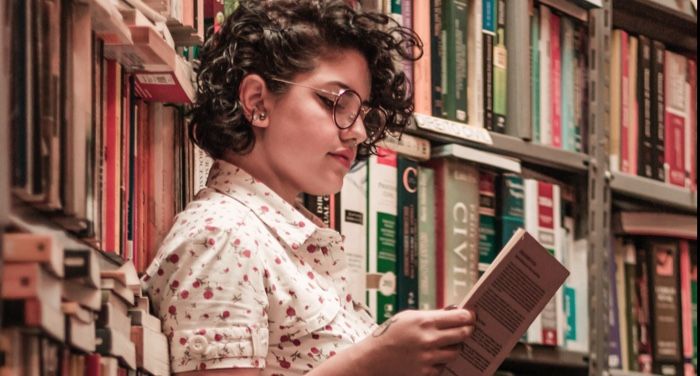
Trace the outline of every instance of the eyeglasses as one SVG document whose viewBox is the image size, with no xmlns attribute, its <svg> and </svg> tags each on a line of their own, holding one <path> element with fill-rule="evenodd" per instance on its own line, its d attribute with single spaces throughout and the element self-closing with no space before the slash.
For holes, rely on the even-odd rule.
<svg viewBox="0 0 700 376">
<path fill-rule="evenodd" d="M 271 78 L 272 81 L 303 87 L 334 97 L 333 101 L 323 95 L 318 95 L 329 109 L 332 108 L 335 125 L 340 129 L 349 129 L 361 115 L 368 138 L 366 142 L 372 142 L 377 140 L 385 130 L 387 121 L 387 114 L 383 109 L 370 107 L 362 103 L 362 100 L 359 94 L 353 90 L 343 88 L 338 93 L 297 83 L 277 78 Z"/>
</svg>

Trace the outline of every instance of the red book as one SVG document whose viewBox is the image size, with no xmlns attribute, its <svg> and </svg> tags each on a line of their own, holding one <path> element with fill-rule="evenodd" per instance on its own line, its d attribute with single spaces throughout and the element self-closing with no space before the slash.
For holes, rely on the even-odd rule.
<svg viewBox="0 0 700 376">
<path fill-rule="evenodd" d="M 621 129 L 620 139 L 621 145 L 620 151 L 621 157 L 621 171 L 628 174 L 632 174 L 630 166 L 631 161 L 630 148 L 630 127 L 632 126 L 630 88 L 629 82 L 630 78 L 629 54 L 628 41 L 629 35 L 624 31 L 620 31 L 621 35 L 621 42 L 620 46 L 621 50 Z"/>
<path fill-rule="evenodd" d="M 665 74 L 666 78 L 665 89 L 665 114 L 666 120 L 665 155 L 667 174 L 667 182 L 680 187 L 684 187 L 686 183 L 685 148 L 685 144 L 684 139 L 686 135 L 686 117 L 688 113 L 687 104 L 688 96 L 686 92 L 687 74 L 687 61 L 685 57 L 671 52 L 666 52 L 666 70 Z"/>
<path fill-rule="evenodd" d="M 558 15 L 552 13 L 550 17 L 551 58 L 550 82 L 551 104 L 552 147 L 562 148 L 562 132 L 561 109 L 562 100 L 561 95 L 561 36 L 560 32 L 561 26 L 561 21 Z"/>
<path fill-rule="evenodd" d="M 687 124 L 690 135 L 686 134 L 687 139 L 686 143 L 690 143 L 690 147 L 686 147 L 687 156 L 686 157 L 686 169 L 689 170 L 689 186 L 692 191 L 697 191 L 697 62 L 693 59 L 689 59 L 688 64 L 689 100 L 689 120 Z"/>
<path fill-rule="evenodd" d="M 679 243 L 680 257 L 680 279 L 681 301 L 682 332 L 683 348 L 683 356 L 685 364 L 691 363 L 694 354 L 693 333 L 692 299 L 691 280 L 691 271 L 690 248 L 687 240 L 681 240 Z"/>
<path fill-rule="evenodd" d="M 105 217 L 103 221 L 104 231 L 104 238 L 103 247 L 106 252 L 117 253 L 119 249 L 120 220 L 119 205 L 120 196 L 121 152 L 121 80 L 121 68 L 114 60 L 106 60 L 106 104 L 105 119 L 106 123 L 105 132 L 104 153 L 105 175 L 104 181 L 105 209 Z"/>
<path fill-rule="evenodd" d="M 101 366 L 100 362 L 101 356 L 97 353 L 93 353 L 85 356 L 85 376 L 101 376 Z"/>
</svg>

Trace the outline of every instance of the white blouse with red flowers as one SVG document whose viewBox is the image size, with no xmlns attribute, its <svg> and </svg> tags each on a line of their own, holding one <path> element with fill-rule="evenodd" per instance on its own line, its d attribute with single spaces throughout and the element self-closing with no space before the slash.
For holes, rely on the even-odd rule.
<svg viewBox="0 0 700 376">
<path fill-rule="evenodd" d="M 172 228 L 142 280 L 162 321 L 164 333 L 169 337 L 171 368 L 174 373 L 200 369 L 245 368 L 263 368 L 262 375 L 302 375 L 346 347 L 366 337 L 375 325 L 365 306 L 350 294 L 344 274 L 346 262 L 341 235 L 334 230 L 322 227 L 241 169 L 224 161 L 216 161 L 210 172 L 207 185 L 175 220 Z"/>
</svg>

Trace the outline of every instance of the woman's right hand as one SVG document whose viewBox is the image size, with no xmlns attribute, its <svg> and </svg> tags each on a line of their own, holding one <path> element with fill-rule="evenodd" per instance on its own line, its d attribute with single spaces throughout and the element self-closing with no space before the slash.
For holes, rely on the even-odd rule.
<svg viewBox="0 0 700 376">
<path fill-rule="evenodd" d="M 363 355 L 362 362 L 371 370 L 375 371 L 382 370 L 376 374 L 386 376 L 404 376 L 408 375 L 423 376 L 435 376 L 439 374 L 443 366 L 458 357 L 462 342 L 472 334 L 476 320 L 475 315 L 467 310 L 456 309 L 454 310 L 415 311 L 404 311 L 394 316 L 375 329 L 373 333 L 357 345 L 363 348 Z"/>
</svg>

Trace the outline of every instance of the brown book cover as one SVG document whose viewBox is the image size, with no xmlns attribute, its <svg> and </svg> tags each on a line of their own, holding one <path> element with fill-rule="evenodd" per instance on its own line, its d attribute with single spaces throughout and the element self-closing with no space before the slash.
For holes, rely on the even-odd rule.
<svg viewBox="0 0 700 376">
<path fill-rule="evenodd" d="M 12 263 L 21 262 L 30 262 L 39 263 L 46 267 L 49 272 L 58 277 L 64 277 L 64 253 L 63 249 L 59 247 L 53 235 L 49 234 L 15 233 L 5 233 L 2 239 L 4 254 L 4 261 Z"/>
<path fill-rule="evenodd" d="M 477 317 L 477 323 L 473 334 L 463 344 L 458 359 L 448 364 L 441 375 L 459 375 L 482 376 L 492 375 L 525 332 L 530 324 L 552 298 L 569 275 L 569 271 L 526 231 L 520 228 L 501 251 L 484 275 L 463 299 L 459 306 L 474 311 Z"/>
</svg>

